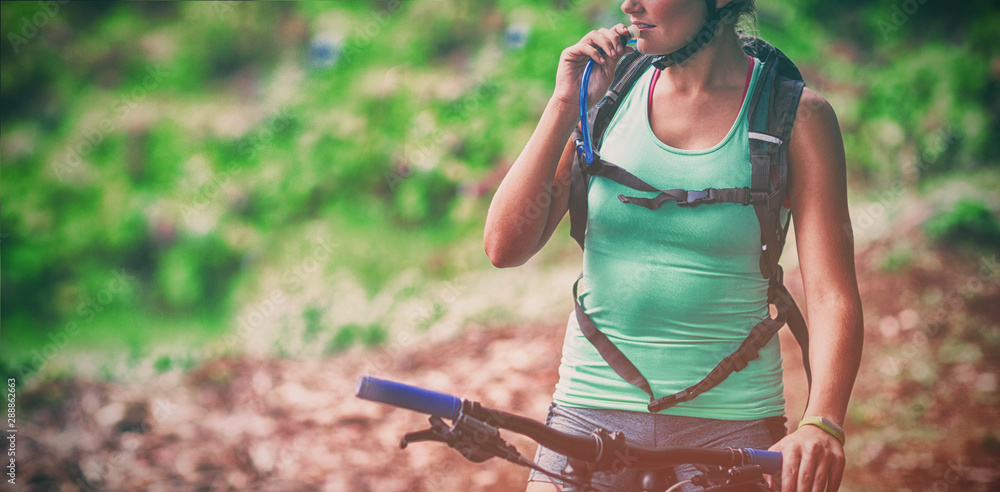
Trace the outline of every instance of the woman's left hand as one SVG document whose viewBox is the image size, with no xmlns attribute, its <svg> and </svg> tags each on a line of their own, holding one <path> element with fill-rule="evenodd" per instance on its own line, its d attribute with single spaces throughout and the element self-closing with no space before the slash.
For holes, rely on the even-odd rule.
<svg viewBox="0 0 1000 492">
<path fill-rule="evenodd" d="M 768 484 L 773 491 L 790 492 L 820 492 L 827 491 L 834 492 L 839 489 L 845 466 L 845 457 L 842 445 L 836 438 L 814 425 L 805 425 L 776 443 L 768 450 L 781 452 L 783 461 L 781 477 L 768 477 Z"/>
</svg>

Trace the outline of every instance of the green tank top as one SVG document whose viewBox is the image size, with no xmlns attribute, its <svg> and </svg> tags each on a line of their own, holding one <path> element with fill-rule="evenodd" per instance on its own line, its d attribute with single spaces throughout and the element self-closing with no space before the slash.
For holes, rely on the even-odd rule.
<svg viewBox="0 0 1000 492">
<path fill-rule="evenodd" d="M 752 207 L 729 203 L 679 207 L 670 201 L 657 210 L 621 203 L 618 194 L 652 198 L 656 193 L 640 192 L 597 176 L 590 181 L 580 303 L 592 320 L 646 377 L 658 398 L 680 391 L 704 378 L 718 363 L 742 343 L 753 326 L 768 315 L 767 282 L 758 268 L 761 249 L 759 224 Z M 724 139 L 710 149 L 694 151 L 672 148 L 658 139 L 650 127 L 646 104 L 653 72 L 651 67 L 628 93 L 606 131 L 600 156 L 658 188 L 695 190 L 751 186 L 746 95 L 737 120 Z M 748 420 L 784 414 L 784 405 L 779 340 L 775 336 L 744 370 L 733 373 L 719 385 L 691 400 L 660 412 L 666 414 L 732 420 Z M 580 330 L 574 315 L 570 314 L 554 401 L 565 406 L 647 412 L 648 395 L 616 375 Z M 752 93 L 762 65 L 756 60 L 747 93 Z"/>
</svg>

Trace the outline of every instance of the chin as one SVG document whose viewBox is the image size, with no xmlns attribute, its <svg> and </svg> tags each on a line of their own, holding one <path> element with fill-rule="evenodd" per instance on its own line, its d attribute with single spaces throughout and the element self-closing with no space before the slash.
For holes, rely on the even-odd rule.
<svg viewBox="0 0 1000 492">
<path fill-rule="evenodd" d="M 653 46 L 646 40 L 640 38 L 636 43 L 634 47 L 638 51 L 643 54 L 650 55 L 657 54 L 653 52 Z"/>
<path fill-rule="evenodd" d="M 639 52 L 649 55 L 662 55 L 672 53 L 682 48 L 687 44 L 688 40 L 684 39 L 680 40 L 674 39 L 663 39 L 663 35 L 659 36 L 655 32 L 648 36 L 638 38 L 635 47 Z"/>
<path fill-rule="evenodd" d="M 659 55 L 671 53 L 672 51 L 664 48 L 661 43 L 652 43 L 647 40 L 639 39 L 635 46 L 636 50 L 645 55 Z"/>
</svg>

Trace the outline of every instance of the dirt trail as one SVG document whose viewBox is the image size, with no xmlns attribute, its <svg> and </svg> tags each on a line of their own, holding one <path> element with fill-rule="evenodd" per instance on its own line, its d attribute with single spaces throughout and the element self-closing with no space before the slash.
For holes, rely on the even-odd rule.
<svg viewBox="0 0 1000 492">
<path fill-rule="evenodd" d="M 168 373 L 146 383 L 129 385 L 68 379 L 39 383 L 23 394 L 20 408 L 28 413 L 19 438 L 19 480 L 31 490 L 136 490 L 393 491 L 522 490 L 527 470 L 496 460 L 474 466 L 444 446 L 424 442 L 399 451 L 398 442 L 403 433 L 424 428 L 427 420 L 417 414 L 357 400 L 352 396 L 357 375 L 368 373 L 449 392 L 542 420 L 555 382 L 563 325 L 527 325 L 488 328 L 471 326 L 461 337 L 426 346 L 388 347 L 373 352 L 355 351 L 316 361 L 237 358 L 214 359 L 187 373 Z M 1000 446 L 996 431 L 998 354 L 996 337 L 1000 293 L 994 281 L 970 284 L 980 264 L 947 251 L 937 251 L 894 276 L 876 267 L 888 246 L 875 244 L 859 255 L 859 273 L 866 310 L 866 354 L 847 427 L 850 465 L 846 487 L 852 490 L 997 490 Z M 805 402 L 805 381 L 796 347 L 787 330 L 781 331 L 789 415 L 796 420 Z M 927 299 L 928 291 L 946 299 L 963 289 L 960 307 L 944 320 L 933 317 L 942 304 Z M 517 436 L 507 435 L 523 454 L 533 455 L 534 444 Z M 788 272 L 789 288 L 800 301 L 803 295 L 795 272 Z M 930 378 L 918 368 L 923 358 L 935 358 Z M 951 352 L 950 361 L 936 360 Z"/>
</svg>

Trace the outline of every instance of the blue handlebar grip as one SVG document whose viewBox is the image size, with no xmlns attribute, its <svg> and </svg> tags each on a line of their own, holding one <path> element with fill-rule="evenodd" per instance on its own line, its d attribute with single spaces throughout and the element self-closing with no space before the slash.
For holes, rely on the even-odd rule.
<svg viewBox="0 0 1000 492">
<path fill-rule="evenodd" d="M 364 376 L 358 379 L 356 390 L 356 397 L 368 400 L 391 405 L 419 412 L 451 419 L 456 419 L 460 412 L 462 400 L 455 396 L 401 383 L 376 378 L 369 376 Z"/>
<path fill-rule="evenodd" d="M 768 451 L 749 448 L 745 448 L 750 458 L 751 464 L 760 466 L 766 474 L 780 474 L 782 466 L 782 454 L 779 452 Z"/>
</svg>

